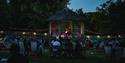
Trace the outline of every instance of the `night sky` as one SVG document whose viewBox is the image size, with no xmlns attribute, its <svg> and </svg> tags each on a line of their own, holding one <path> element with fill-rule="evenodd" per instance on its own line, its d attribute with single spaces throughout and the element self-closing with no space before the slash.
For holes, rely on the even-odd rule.
<svg viewBox="0 0 125 63">
<path fill-rule="evenodd" d="M 103 3 L 107 1 L 108 0 L 71 0 L 70 3 L 70 5 L 68 5 L 69 8 L 74 10 L 82 8 L 83 10 L 83 12 L 95 12 L 96 11 L 96 7 Z"/>
</svg>

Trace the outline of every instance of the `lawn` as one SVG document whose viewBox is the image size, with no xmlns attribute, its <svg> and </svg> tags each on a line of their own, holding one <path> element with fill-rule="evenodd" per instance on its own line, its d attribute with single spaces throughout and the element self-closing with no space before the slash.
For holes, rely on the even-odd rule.
<svg viewBox="0 0 125 63">
<path fill-rule="evenodd" d="M 30 58 L 30 63 L 125 63 L 124 59 L 121 59 L 119 55 L 116 55 L 116 57 L 110 58 L 105 57 L 104 53 L 100 52 L 102 53 L 95 51 L 97 50 L 92 49 L 90 50 L 86 50 L 86 52 L 84 52 L 82 57 L 78 58 L 68 58 L 64 57 L 58 58 L 54 58 L 47 55 L 49 54 L 44 55 L 40 57 L 30 57 L 29 60 Z M 119 54 L 118 51 L 117 53 Z"/>
<path fill-rule="evenodd" d="M 29 56 L 29 63 L 125 63 L 125 60 L 121 58 L 120 57 L 120 53 L 121 53 L 119 49 L 117 51 L 116 57 L 110 58 L 105 57 L 104 53 L 102 52 L 104 51 L 98 51 L 94 49 L 90 49 L 85 51 L 84 49 L 83 56 L 82 57 L 72 58 L 62 57 L 58 58 L 54 58 L 49 56 L 49 53 L 46 53 L 42 56 Z M 4 53 L 6 52 L 2 52 L 0 53 L 0 57 L 8 58 L 7 57 L 9 56 L 8 52 Z"/>
</svg>

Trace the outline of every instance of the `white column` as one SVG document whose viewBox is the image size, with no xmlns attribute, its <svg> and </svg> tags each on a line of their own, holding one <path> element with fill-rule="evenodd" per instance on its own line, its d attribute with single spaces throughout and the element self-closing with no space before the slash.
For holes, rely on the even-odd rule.
<svg viewBox="0 0 125 63">
<path fill-rule="evenodd" d="M 49 28 L 49 33 L 51 36 L 51 25 L 52 23 L 50 21 Z"/>
<path fill-rule="evenodd" d="M 81 34 L 85 35 L 84 34 L 84 24 L 85 23 L 81 22 L 81 32 L 80 30 Z"/>
<path fill-rule="evenodd" d="M 81 34 L 85 35 L 84 34 L 84 23 L 82 21 L 81 28 Z"/>
</svg>

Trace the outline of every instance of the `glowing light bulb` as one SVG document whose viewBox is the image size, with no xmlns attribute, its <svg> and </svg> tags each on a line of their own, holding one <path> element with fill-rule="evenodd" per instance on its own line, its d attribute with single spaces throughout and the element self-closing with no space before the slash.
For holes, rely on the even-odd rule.
<svg viewBox="0 0 125 63">
<path fill-rule="evenodd" d="M 97 38 L 101 38 L 100 35 L 97 35 Z"/>
<path fill-rule="evenodd" d="M 23 35 L 27 34 L 25 33 L 27 32 L 22 32 Z"/>
<path fill-rule="evenodd" d="M 34 32 L 33 31 L 33 35 L 36 35 L 38 33 Z"/>
<path fill-rule="evenodd" d="M 88 36 L 87 34 L 86 38 L 90 38 L 89 34 Z"/>
<path fill-rule="evenodd" d="M 46 36 L 49 34 L 45 33 L 43 34 Z"/>
<path fill-rule="evenodd" d="M 110 34 L 109 36 L 108 34 L 107 38 L 111 38 Z"/>
</svg>

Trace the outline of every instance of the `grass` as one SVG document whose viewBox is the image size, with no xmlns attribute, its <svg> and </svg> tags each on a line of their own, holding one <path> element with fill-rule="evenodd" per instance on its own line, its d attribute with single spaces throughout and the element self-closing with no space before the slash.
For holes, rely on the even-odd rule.
<svg viewBox="0 0 125 63">
<path fill-rule="evenodd" d="M 30 60 L 31 60 L 30 63 L 125 63 L 125 61 L 124 60 L 119 57 L 121 56 L 117 56 L 114 58 L 109 58 L 105 57 L 104 53 L 100 52 L 98 52 L 94 49 L 89 49 L 91 50 L 87 50 L 83 53 L 83 57 L 77 58 L 68 58 L 64 57 L 58 58 L 53 58 L 48 55 L 49 54 L 45 55 L 44 55 L 40 57 L 31 57 Z M 93 52 L 92 54 L 90 53 Z M 119 53 L 118 51 L 117 53 Z"/>
<path fill-rule="evenodd" d="M 29 56 L 29 63 L 125 63 L 125 60 L 121 58 L 120 57 L 121 50 L 119 49 L 117 50 L 116 57 L 114 58 L 109 58 L 105 57 L 104 53 L 102 52 L 104 51 L 98 51 L 94 49 L 87 49 L 89 50 L 84 50 L 83 52 L 83 56 L 79 58 L 69 58 L 65 57 L 55 58 L 49 56 L 49 53 L 46 53 L 42 56 Z M 9 56 L 8 52 L 4 53 L 6 52 L 0 52 L 0 57 L 8 57 Z"/>
<path fill-rule="evenodd" d="M 45 57 L 37 58 L 33 59 L 32 57 L 32 61 L 29 63 L 95 63 L 99 62 L 99 63 L 103 61 L 103 60 L 98 59 L 100 58 L 52 58 L 47 56 L 43 56 Z"/>
</svg>

